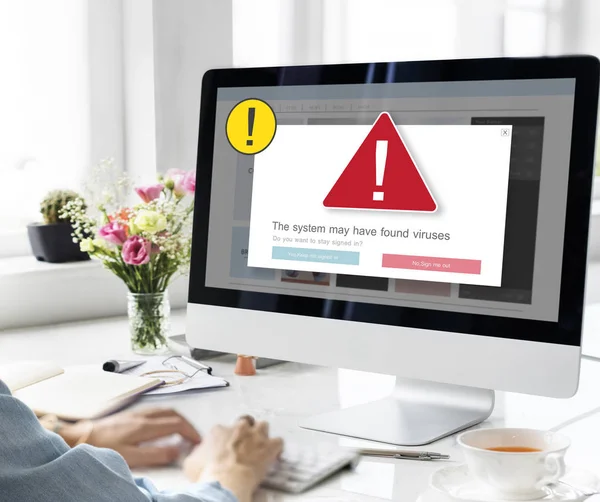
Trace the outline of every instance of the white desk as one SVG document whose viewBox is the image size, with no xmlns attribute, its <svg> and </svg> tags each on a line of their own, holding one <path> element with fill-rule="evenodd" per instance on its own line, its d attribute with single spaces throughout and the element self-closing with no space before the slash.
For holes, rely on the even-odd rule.
<svg viewBox="0 0 600 502">
<path fill-rule="evenodd" d="M 173 407 L 183 413 L 203 432 L 217 422 L 230 422 L 241 414 L 248 413 L 272 423 L 274 432 L 296 440 L 339 442 L 344 445 L 362 445 L 366 443 L 301 430 L 296 425 L 300 417 L 383 397 L 393 388 L 393 377 L 293 364 L 289 363 L 260 371 L 256 377 L 237 377 L 233 375 L 233 359 L 212 362 L 216 374 L 227 378 L 232 385 L 226 389 L 169 397 L 144 397 L 137 406 L 157 405 Z M 568 457 L 570 463 L 600 474 L 600 369 L 600 363 L 583 360 L 583 376 L 579 394 L 571 400 L 565 401 L 502 393 L 498 394 L 496 412 L 486 426 L 516 426 L 548 428 L 567 423 L 563 431 L 572 437 L 574 443 Z M 129 353 L 127 325 L 124 319 L 107 320 L 0 333 L 0 363 L 22 359 L 49 359 L 63 365 L 95 363 Z M 444 464 L 437 462 L 419 462 L 364 459 L 355 472 L 336 477 L 309 493 L 299 497 L 263 492 L 257 495 L 257 501 L 269 502 L 293 500 L 390 501 L 413 502 L 426 487 L 430 474 Z M 136 473 L 151 476 L 160 488 L 174 488 L 186 482 L 175 467 Z M 427 448 L 451 455 L 454 462 L 462 461 L 453 436 Z M 176 329 L 183 331 L 183 315 L 175 314 L 173 324 Z"/>
</svg>

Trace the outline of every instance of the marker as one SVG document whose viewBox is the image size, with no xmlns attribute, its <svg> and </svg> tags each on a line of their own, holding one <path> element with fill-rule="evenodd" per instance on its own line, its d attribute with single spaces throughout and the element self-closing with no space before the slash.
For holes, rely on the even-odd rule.
<svg viewBox="0 0 600 502">
<path fill-rule="evenodd" d="M 185 356 L 181 356 L 181 359 L 188 364 L 193 367 L 197 369 L 206 371 L 208 375 L 212 375 L 212 369 L 211 367 L 200 362 Z"/>
<path fill-rule="evenodd" d="M 103 370 L 108 372 L 112 372 L 119 373 L 126 371 L 139 366 L 145 363 L 147 361 L 133 361 L 113 360 L 109 360 L 103 364 Z"/>
</svg>

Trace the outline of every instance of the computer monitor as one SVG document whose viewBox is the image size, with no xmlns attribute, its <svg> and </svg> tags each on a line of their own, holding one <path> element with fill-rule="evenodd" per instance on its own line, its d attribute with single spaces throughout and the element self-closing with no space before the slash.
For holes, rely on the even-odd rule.
<svg viewBox="0 0 600 502">
<path fill-rule="evenodd" d="M 311 429 L 402 445 L 422 445 L 485 420 L 492 413 L 495 390 L 567 398 L 576 393 L 579 376 L 582 320 L 598 94 L 598 59 L 578 57 L 436 61 L 211 70 L 205 74 L 202 87 L 197 166 L 197 185 L 186 335 L 191 347 L 397 375 L 397 391 L 387 399 L 307 419 L 302 425 Z"/>
</svg>

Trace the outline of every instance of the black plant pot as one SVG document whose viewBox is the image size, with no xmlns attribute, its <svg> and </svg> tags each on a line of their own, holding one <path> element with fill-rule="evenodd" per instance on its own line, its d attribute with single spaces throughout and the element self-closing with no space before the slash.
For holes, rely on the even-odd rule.
<svg viewBox="0 0 600 502">
<path fill-rule="evenodd" d="M 89 255 L 81 251 L 78 244 L 73 242 L 72 234 L 73 230 L 71 223 L 60 223 L 56 224 L 32 224 L 27 226 L 28 235 L 32 251 L 37 260 L 52 263 L 59 263 L 89 260 Z"/>
</svg>

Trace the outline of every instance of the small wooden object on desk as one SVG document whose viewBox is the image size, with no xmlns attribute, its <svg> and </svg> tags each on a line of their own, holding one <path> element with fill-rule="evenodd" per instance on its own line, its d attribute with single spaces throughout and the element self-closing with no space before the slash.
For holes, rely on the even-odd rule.
<svg viewBox="0 0 600 502">
<path fill-rule="evenodd" d="M 254 358 L 255 357 L 243 355 L 238 355 L 234 372 L 236 375 L 243 376 L 252 376 L 256 374 Z"/>
</svg>

